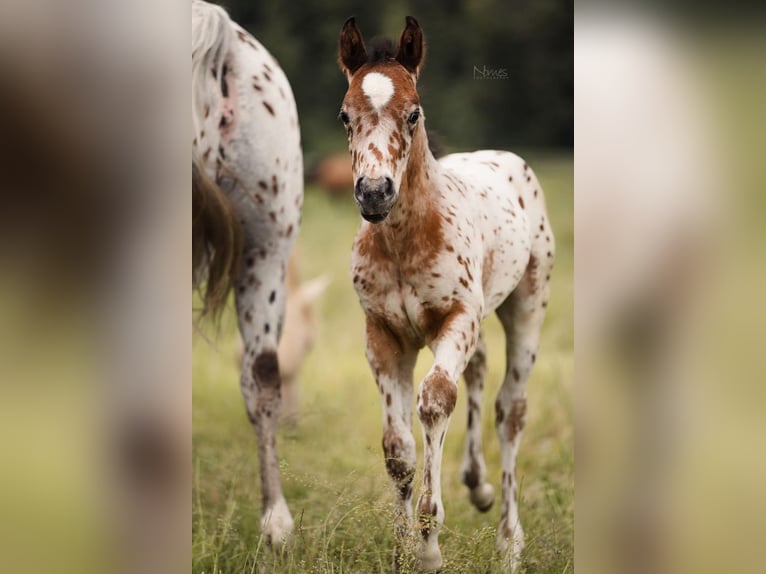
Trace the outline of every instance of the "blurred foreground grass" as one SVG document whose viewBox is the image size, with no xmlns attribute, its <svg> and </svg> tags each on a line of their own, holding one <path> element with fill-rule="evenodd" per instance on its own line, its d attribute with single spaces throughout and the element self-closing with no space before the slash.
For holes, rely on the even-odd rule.
<svg viewBox="0 0 766 574">
<path fill-rule="evenodd" d="M 363 348 L 363 316 L 349 279 L 350 247 L 360 219 L 351 197 L 332 200 L 316 188 L 307 188 L 299 248 L 303 278 L 328 273 L 333 281 L 318 306 L 320 321 L 318 341 L 303 368 L 300 381 L 301 415 L 296 428 L 282 428 L 278 443 L 285 494 L 297 526 L 294 544 L 279 558 L 265 548 L 259 532 L 260 499 L 256 442 L 240 396 L 235 358 L 236 328 L 233 313 L 228 311 L 212 344 L 197 335 L 193 349 L 193 571 L 202 574 L 268 572 L 390 572 L 391 566 L 390 503 L 394 494 L 383 463 L 379 396 L 367 366 Z M 543 185 L 557 242 L 557 261 L 540 354 L 528 388 L 529 412 L 518 461 L 518 473 L 521 486 L 521 518 L 527 535 L 523 572 L 573 572 L 574 461 L 573 456 L 573 219 L 572 164 L 570 156 L 526 156 Z M 445 560 L 444 572 L 500 572 L 500 563 L 494 551 L 495 528 L 499 518 L 499 450 L 494 428 L 493 402 L 505 368 L 503 333 L 494 315 L 484 325 L 489 354 L 489 369 L 484 398 L 483 431 L 488 472 L 498 497 L 491 511 L 481 515 L 471 505 L 460 477 L 466 419 L 466 405 L 462 384 L 445 445 L 443 485 L 446 520 L 440 539 Z M 430 353 L 424 349 L 417 366 L 413 394 L 429 365 Z M 414 433 L 422 454 L 420 424 L 414 416 Z"/>
</svg>

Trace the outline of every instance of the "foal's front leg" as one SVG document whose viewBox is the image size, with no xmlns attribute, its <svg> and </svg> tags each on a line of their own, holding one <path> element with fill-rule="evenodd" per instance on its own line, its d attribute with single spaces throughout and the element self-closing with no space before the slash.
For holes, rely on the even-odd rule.
<svg viewBox="0 0 766 574">
<path fill-rule="evenodd" d="M 421 542 L 418 551 L 419 567 L 425 571 L 439 570 L 442 565 L 442 558 L 438 543 L 438 534 L 444 519 L 444 509 L 441 496 L 441 465 L 444 439 L 457 397 L 457 381 L 476 347 L 479 330 L 479 315 L 461 312 L 446 316 L 441 332 L 430 345 L 434 353 L 434 364 L 420 385 L 417 405 L 418 415 L 422 425 L 424 442 L 424 470 L 422 492 L 417 504 L 420 527 Z"/>
<path fill-rule="evenodd" d="M 394 534 L 395 538 L 394 561 L 394 570 L 398 571 L 400 558 L 404 542 L 408 534 L 412 515 L 412 484 L 414 479 L 416 459 L 416 448 L 411 428 L 412 422 L 412 379 L 417 350 L 404 345 L 385 324 L 368 316 L 366 330 L 366 348 L 367 358 L 374 375 L 382 400 L 383 422 L 383 438 L 382 443 L 387 471 L 396 486 Z"/>
</svg>

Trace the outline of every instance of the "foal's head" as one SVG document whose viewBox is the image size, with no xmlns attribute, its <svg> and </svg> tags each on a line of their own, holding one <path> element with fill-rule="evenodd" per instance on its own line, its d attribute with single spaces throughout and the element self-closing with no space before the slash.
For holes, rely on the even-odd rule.
<svg viewBox="0 0 766 574">
<path fill-rule="evenodd" d="M 416 80 L 424 57 L 425 47 L 422 31 L 415 18 L 408 17 L 395 52 L 391 45 L 383 45 L 374 49 L 372 54 L 368 54 L 361 34 L 353 18 L 348 19 L 342 28 L 339 45 L 339 63 L 349 82 L 349 87 L 344 98 L 339 116 L 347 132 L 355 184 L 354 196 L 365 219 L 376 224 L 387 217 L 396 202 L 414 136 L 424 128 L 416 85 Z"/>
</svg>

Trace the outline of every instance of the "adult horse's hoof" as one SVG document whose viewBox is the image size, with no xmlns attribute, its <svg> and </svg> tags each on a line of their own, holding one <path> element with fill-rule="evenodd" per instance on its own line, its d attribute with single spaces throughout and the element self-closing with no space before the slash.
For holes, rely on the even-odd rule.
<svg viewBox="0 0 766 574">
<path fill-rule="evenodd" d="M 271 546 L 276 551 L 280 552 L 290 540 L 294 527 L 294 523 L 289 510 L 284 499 L 281 499 L 272 506 L 264 511 L 261 520 L 261 532 L 267 545 Z"/>
<path fill-rule="evenodd" d="M 485 483 L 478 486 L 470 491 L 470 502 L 481 512 L 487 512 L 492 507 L 494 500 L 494 489 L 491 484 Z"/>
</svg>

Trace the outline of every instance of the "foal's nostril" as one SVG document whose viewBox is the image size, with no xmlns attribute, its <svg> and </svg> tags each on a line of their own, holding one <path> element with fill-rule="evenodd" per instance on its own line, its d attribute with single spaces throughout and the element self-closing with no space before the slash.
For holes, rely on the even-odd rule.
<svg viewBox="0 0 766 574">
<path fill-rule="evenodd" d="M 386 199 L 388 199 L 394 195 L 393 181 L 391 178 L 387 177 L 385 179 L 384 195 Z"/>
<path fill-rule="evenodd" d="M 354 196 L 356 200 L 360 202 L 364 201 L 366 194 L 363 189 L 362 184 L 364 177 L 359 177 L 356 181 L 354 188 Z"/>
</svg>

